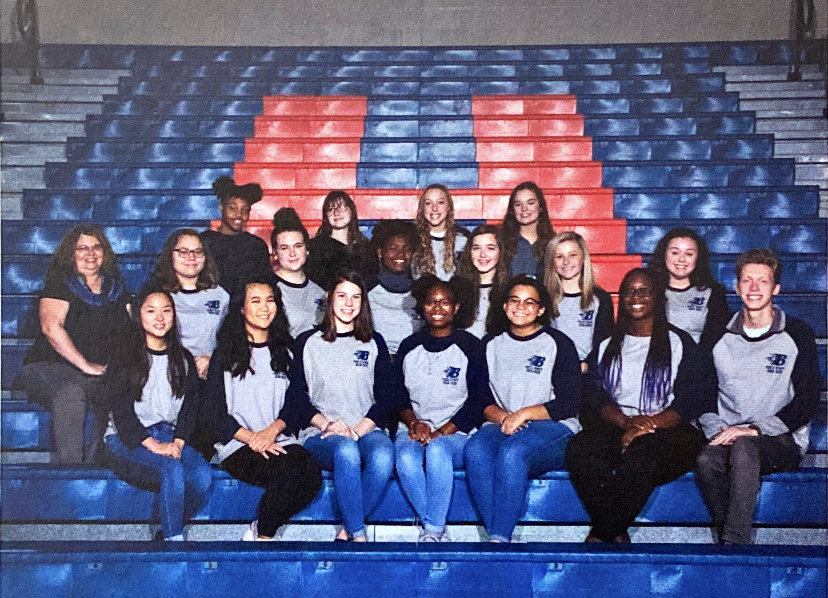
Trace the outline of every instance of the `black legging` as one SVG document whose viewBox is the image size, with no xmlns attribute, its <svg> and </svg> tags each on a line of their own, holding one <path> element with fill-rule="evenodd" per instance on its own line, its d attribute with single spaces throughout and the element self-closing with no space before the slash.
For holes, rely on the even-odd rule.
<svg viewBox="0 0 828 598">
<path fill-rule="evenodd" d="M 573 485 L 591 519 L 593 535 L 608 543 L 625 532 L 644 506 L 655 487 L 673 480 L 694 468 L 697 456 L 704 444 L 704 437 L 697 429 L 684 422 L 672 428 L 663 428 L 636 438 L 622 454 L 621 446 L 622 428 L 599 420 L 575 436 L 567 445 L 566 464 Z"/>
<path fill-rule="evenodd" d="M 267 459 L 245 445 L 226 458 L 222 463 L 222 468 L 236 478 L 246 483 L 266 489 L 258 505 L 258 530 L 260 535 L 270 537 L 294 515 L 302 510 L 313 500 L 320 488 L 322 481 L 321 470 L 308 451 L 299 445 L 289 445 L 285 447 L 286 455 L 272 455 Z"/>
</svg>

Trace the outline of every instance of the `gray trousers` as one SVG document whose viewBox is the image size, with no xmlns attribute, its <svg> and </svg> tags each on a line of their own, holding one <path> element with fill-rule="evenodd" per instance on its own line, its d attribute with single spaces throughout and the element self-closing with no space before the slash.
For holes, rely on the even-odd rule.
<svg viewBox="0 0 828 598">
<path fill-rule="evenodd" d="M 729 446 L 706 446 L 699 455 L 697 462 L 697 479 L 718 533 L 720 543 L 731 543 L 748 544 L 752 542 L 751 531 L 756 502 L 761 486 L 761 476 L 775 472 L 796 470 L 801 460 L 801 452 L 789 433 L 778 436 L 739 437 Z"/>
<path fill-rule="evenodd" d="M 108 415 L 106 408 L 94 407 L 94 403 L 100 399 L 103 388 L 102 377 L 86 375 L 66 362 L 38 362 L 24 365 L 21 380 L 31 400 L 45 406 L 51 411 L 53 432 L 58 461 L 62 464 L 94 464 L 96 452 L 105 431 Z M 87 412 L 91 408 L 92 422 L 88 437 L 89 441 L 84 443 L 84 430 Z"/>
</svg>

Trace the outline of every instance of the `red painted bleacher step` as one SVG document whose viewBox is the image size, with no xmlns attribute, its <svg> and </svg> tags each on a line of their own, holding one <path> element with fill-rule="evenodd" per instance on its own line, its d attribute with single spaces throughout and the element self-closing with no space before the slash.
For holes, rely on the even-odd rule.
<svg viewBox="0 0 828 598">
<path fill-rule="evenodd" d="M 263 98 L 263 116 L 312 116 L 325 115 L 348 116 L 363 116 L 367 114 L 367 97 L 354 97 L 340 96 L 334 97 L 302 96 L 269 96 Z"/>
<path fill-rule="evenodd" d="M 333 116 L 315 115 L 313 116 L 257 116 L 254 120 L 254 137 L 259 138 L 290 138 L 305 137 L 316 138 L 339 137 L 362 137 L 364 132 L 364 116 Z"/>
<path fill-rule="evenodd" d="M 575 114 L 577 109 L 577 98 L 572 95 L 544 95 L 540 96 L 491 96 L 485 97 L 477 96 L 473 98 L 472 107 L 472 113 L 475 117 L 479 116 L 502 115 L 529 115 L 552 114 Z"/>
<path fill-rule="evenodd" d="M 478 138 L 476 146 L 476 157 L 479 162 L 513 162 L 583 161 L 588 162 L 592 160 L 592 141 L 590 137 L 564 137 L 553 140 L 548 138 L 528 139 L 523 137 L 507 138 Z"/>
<path fill-rule="evenodd" d="M 478 182 L 481 187 L 510 189 L 522 182 L 528 180 L 536 182 L 542 189 L 551 188 L 561 189 L 570 188 L 601 188 L 602 174 L 601 163 L 589 161 L 583 162 L 530 162 L 526 163 L 492 162 L 479 162 L 478 171 Z"/>
<path fill-rule="evenodd" d="M 235 167 L 235 180 L 240 184 L 251 182 L 257 182 L 265 189 L 322 189 L 351 188 L 356 186 L 356 164 L 334 163 L 308 163 L 304 162 L 299 164 L 250 163 L 237 163 Z"/>
<path fill-rule="evenodd" d="M 326 162 L 356 164 L 360 158 L 360 138 L 352 138 L 317 140 L 310 141 L 305 138 L 283 139 L 254 139 L 246 140 L 245 149 L 245 163 L 269 163 Z"/>
<path fill-rule="evenodd" d="M 505 116 L 496 116 L 474 117 L 473 130 L 475 138 L 498 137 L 547 137 L 580 136 L 584 135 L 584 119 L 582 115 L 574 114 L 570 115 L 524 116 L 523 115 L 511 117 Z"/>
</svg>

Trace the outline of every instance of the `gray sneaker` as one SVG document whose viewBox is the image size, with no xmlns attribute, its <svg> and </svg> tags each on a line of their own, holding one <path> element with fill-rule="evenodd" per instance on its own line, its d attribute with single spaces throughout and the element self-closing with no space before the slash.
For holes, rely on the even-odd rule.
<svg viewBox="0 0 828 598">
<path fill-rule="evenodd" d="M 440 535 L 429 531 L 425 529 L 422 529 L 419 535 L 418 542 L 425 543 L 430 543 L 439 542 Z"/>
</svg>

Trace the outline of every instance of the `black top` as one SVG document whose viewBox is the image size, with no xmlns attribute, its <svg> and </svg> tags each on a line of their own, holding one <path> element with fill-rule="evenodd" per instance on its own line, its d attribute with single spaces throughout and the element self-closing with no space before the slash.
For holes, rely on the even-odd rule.
<svg viewBox="0 0 828 598">
<path fill-rule="evenodd" d="M 324 290 L 327 291 L 332 280 L 341 269 L 348 268 L 355 270 L 365 279 L 370 279 L 379 272 L 379 264 L 377 256 L 367 241 L 361 241 L 356 243 L 350 248 L 334 238 L 327 236 L 318 236 L 311 239 L 308 244 L 308 256 L 305 266 L 305 273 L 310 279 Z"/>
<path fill-rule="evenodd" d="M 69 307 L 64 323 L 64 328 L 73 344 L 89 363 L 105 365 L 109 363 L 118 333 L 129 321 L 129 315 L 126 308 L 130 298 L 129 293 L 123 288 L 108 301 L 106 291 L 99 296 L 101 305 L 94 305 L 86 302 L 70 290 L 66 282 L 58 280 L 47 280 L 45 287 L 40 293 L 40 298 L 58 299 L 69 303 Z M 24 359 L 24 363 L 49 362 L 68 362 L 56 351 L 43 333 L 39 332 L 33 345 Z"/>
<path fill-rule="evenodd" d="M 201 233 L 201 239 L 209 248 L 215 260 L 219 275 L 219 283 L 231 296 L 242 290 L 241 285 L 252 277 L 272 277 L 268 248 L 264 240 L 248 232 L 231 235 L 226 235 L 217 231 L 209 230 Z"/>
</svg>

